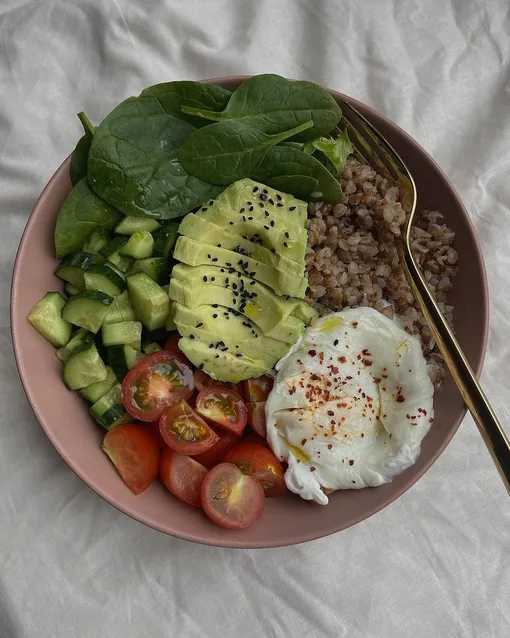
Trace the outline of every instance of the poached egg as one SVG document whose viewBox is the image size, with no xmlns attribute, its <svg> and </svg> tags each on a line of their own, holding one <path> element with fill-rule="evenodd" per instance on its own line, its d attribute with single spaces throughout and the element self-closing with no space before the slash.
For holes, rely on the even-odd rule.
<svg viewBox="0 0 510 638">
<path fill-rule="evenodd" d="M 273 389 L 266 402 L 267 439 L 275 455 L 288 464 L 285 479 L 288 489 L 306 499 L 327 505 L 329 492 L 341 489 L 356 489 L 380 486 L 415 463 L 420 451 L 420 444 L 433 422 L 433 388 L 419 341 L 376 310 L 366 307 L 346 310 L 319 318 L 276 366 L 277 375 Z"/>
</svg>

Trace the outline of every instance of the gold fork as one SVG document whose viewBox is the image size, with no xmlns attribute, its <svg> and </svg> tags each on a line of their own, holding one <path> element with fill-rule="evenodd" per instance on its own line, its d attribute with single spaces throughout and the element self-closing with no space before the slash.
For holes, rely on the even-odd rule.
<svg viewBox="0 0 510 638">
<path fill-rule="evenodd" d="M 411 231 L 416 208 L 417 190 L 413 178 L 401 158 L 377 130 L 351 105 L 346 100 L 341 103 L 343 115 L 338 128 L 346 129 L 355 148 L 355 154 L 362 163 L 366 163 L 392 183 L 398 185 L 403 196 L 402 204 L 408 215 L 404 241 L 401 251 L 401 257 L 409 283 L 455 382 L 464 400 L 476 423 L 509 494 L 510 494 L 510 442 L 486 397 L 453 333 L 443 315 L 418 266 L 411 247 Z"/>
</svg>

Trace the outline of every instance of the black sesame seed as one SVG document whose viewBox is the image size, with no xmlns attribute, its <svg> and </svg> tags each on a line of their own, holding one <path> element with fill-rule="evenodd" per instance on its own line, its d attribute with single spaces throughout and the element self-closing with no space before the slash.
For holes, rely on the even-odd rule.
<svg viewBox="0 0 510 638">
<path fill-rule="evenodd" d="M 255 207 L 251 206 L 249 208 L 249 212 L 253 212 L 254 208 Z"/>
<path fill-rule="evenodd" d="M 205 282 L 209 281 L 208 280 L 207 276 L 203 276 L 203 281 Z"/>
<path fill-rule="evenodd" d="M 286 247 L 288 247 L 288 243 L 287 242 L 283 242 L 284 247 L 288 248 Z"/>
<path fill-rule="evenodd" d="M 218 258 L 216 257 L 212 259 L 212 261 L 213 263 L 218 262 Z"/>
<path fill-rule="evenodd" d="M 205 207 L 204 206 L 201 210 L 202 212 L 206 212 L 208 209 Z"/>
<path fill-rule="evenodd" d="M 228 286 L 229 280 L 228 276 L 225 280 L 225 282 Z"/>
<path fill-rule="evenodd" d="M 289 209 L 289 211 L 292 211 L 296 209 L 296 206 L 291 206 Z"/>
<path fill-rule="evenodd" d="M 281 203 L 277 203 L 277 207 L 282 207 L 285 206 Z"/>
<path fill-rule="evenodd" d="M 218 318 L 218 314 L 216 313 L 214 313 L 213 316 L 213 318 L 216 318 L 214 319 Z"/>
<path fill-rule="evenodd" d="M 334 346 L 337 346 L 339 342 L 338 338 L 337 340 L 336 338 L 334 341 Z"/>
<path fill-rule="evenodd" d="M 270 213 L 266 210 L 265 209 L 264 214 L 266 217 L 269 217 Z"/>
<path fill-rule="evenodd" d="M 235 283 L 233 283 L 232 286 L 235 291 L 237 288 L 237 284 Z"/>
<path fill-rule="evenodd" d="M 234 223 L 235 222 L 231 221 L 230 220 L 229 225 L 234 225 Z"/>
<path fill-rule="evenodd" d="M 233 265 L 229 262 L 226 262 L 226 266 L 230 267 Z"/>
<path fill-rule="evenodd" d="M 255 193 L 259 190 L 257 186 L 256 185 L 253 189 L 253 193 Z"/>
<path fill-rule="evenodd" d="M 200 367 L 198 368 L 202 370 L 204 368 L 204 364 L 202 363 L 201 364 L 200 363 L 198 367 Z"/>
<path fill-rule="evenodd" d="M 220 270 L 221 273 L 224 273 L 225 271 L 224 267 L 223 269 L 222 267 Z"/>
<path fill-rule="evenodd" d="M 189 338 L 193 340 L 195 339 L 195 335 L 191 334 L 190 333 Z"/>
<path fill-rule="evenodd" d="M 199 322 L 196 326 L 196 328 L 199 328 L 203 326 L 203 322 Z"/>
<path fill-rule="evenodd" d="M 253 218 L 251 215 L 249 218 L 248 216 L 248 221 L 252 221 L 253 219 Z"/>
<path fill-rule="evenodd" d="M 264 201 L 267 199 L 267 195 L 266 193 L 262 193 L 260 196 L 260 198 L 263 202 Z"/>
<path fill-rule="evenodd" d="M 213 309 L 214 308 L 218 308 L 218 304 L 212 304 Z"/>
<path fill-rule="evenodd" d="M 289 234 L 290 233 L 286 232 L 284 234 L 287 239 L 289 238 Z"/>
<path fill-rule="evenodd" d="M 275 252 L 276 252 L 274 248 L 272 248 L 270 249 L 271 253 L 275 254 Z"/>
<path fill-rule="evenodd" d="M 212 342 L 210 345 L 209 343 L 209 347 L 211 350 L 214 346 L 214 345 Z"/>
<path fill-rule="evenodd" d="M 274 200 L 270 198 L 269 198 L 268 202 L 272 205 L 274 205 Z"/>
<path fill-rule="evenodd" d="M 270 228 L 269 226 L 265 225 L 264 224 L 264 228 L 267 230 L 271 229 Z"/>
<path fill-rule="evenodd" d="M 251 206 L 254 204 L 250 201 L 249 201 L 246 203 L 250 206 Z"/>
<path fill-rule="evenodd" d="M 235 306 L 237 302 L 237 300 L 235 298 L 233 300 L 232 298 L 232 302 Z"/>
<path fill-rule="evenodd" d="M 235 269 L 231 267 L 230 269 L 229 267 L 229 271 L 228 269 L 229 274 L 233 274 L 235 271 Z"/>
<path fill-rule="evenodd" d="M 239 292 L 237 291 L 233 291 L 233 295 L 236 297 L 240 296 L 239 295 Z M 236 300 L 234 298 L 234 304 Z"/>
<path fill-rule="evenodd" d="M 211 281 L 215 281 L 215 277 L 211 277 Z"/>
<path fill-rule="evenodd" d="M 255 280 L 253 280 L 249 282 L 251 286 L 252 285 L 255 285 L 256 281 L 255 283 Z"/>
<path fill-rule="evenodd" d="M 277 193 L 276 192 L 276 197 L 278 201 L 281 201 L 282 199 L 282 197 Z"/>
<path fill-rule="evenodd" d="M 249 273 L 250 277 L 254 278 L 253 277 L 255 276 L 256 272 L 254 271 L 253 271 Z"/>
<path fill-rule="evenodd" d="M 247 221 L 245 216 L 243 214 L 242 220 L 243 218 L 243 222 L 246 222 Z"/>
<path fill-rule="evenodd" d="M 241 353 L 236 353 L 235 357 L 236 356 L 238 358 L 244 357 L 243 356 L 243 354 Z"/>
<path fill-rule="evenodd" d="M 222 245 L 220 244 L 222 243 L 218 244 L 217 243 L 217 247 L 221 248 Z"/>
<path fill-rule="evenodd" d="M 244 207 L 240 209 L 239 213 L 241 214 L 245 212 L 245 208 Z"/>
<path fill-rule="evenodd" d="M 271 220 L 270 222 L 270 226 L 273 227 L 275 226 L 275 224 L 274 220 Z"/>
<path fill-rule="evenodd" d="M 218 359 L 220 356 L 221 355 L 217 354 L 215 355 L 215 359 Z"/>
<path fill-rule="evenodd" d="M 259 206 L 262 208 L 264 208 L 264 204 L 263 202 L 259 202 Z"/>
<path fill-rule="evenodd" d="M 210 260 L 211 258 L 211 254 L 208 254 L 207 256 Z"/>
</svg>

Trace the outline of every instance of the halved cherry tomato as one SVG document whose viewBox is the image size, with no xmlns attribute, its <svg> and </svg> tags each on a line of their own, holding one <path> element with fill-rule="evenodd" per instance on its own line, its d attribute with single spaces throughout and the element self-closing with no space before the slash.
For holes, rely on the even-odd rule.
<svg viewBox="0 0 510 638">
<path fill-rule="evenodd" d="M 219 440 L 207 451 L 201 454 L 194 456 L 195 461 L 196 460 L 204 466 L 210 469 L 223 461 L 224 456 L 228 453 L 240 442 L 240 438 L 232 432 L 227 431 L 223 431 L 219 430 L 215 430 L 219 437 Z"/>
<path fill-rule="evenodd" d="M 189 504 L 197 507 L 201 507 L 201 487 L 203 480 L 206 475 L 208 470 L 198 462 L 188 456 L 177 453 L 165 446 L 160 459 L 160 475 L 163 482 L 169 491 L 178 498 Z"/>
<path fill-rule="evenodd" d="M 265 401 L 261 402 L 253 402 L 247 403 L 248 418 L 248 423 L 253 430 L 261 436 L 265 438 L 266 434 Z"/>
<path fill-rule="evenodd" d="M 160 431 L 159 425 L 159 421 L 154 421 L 149 423 L 145 423 L 144 426 L 150 433 L 153 437 L 160 450 L 168 447 L 162 437 Z"/>
<path fill-rule="evenodd" d="M 219 381 L 214 379 L 208 375 L 201 369 L 197 369 L 194 374 L 195 380 L 195 384 L 196 388 L 199 392 L 206 388 L 213 387 L 226 387 L 231 389 L 239 393 L 239 384 L 228 382 Z"/>
<path fill-rule="evenodd" d="M 191 369 L 192 367 L 191 363 L 178 347 L 178 343 L 181 338 L 180 332 L 174 331 L 171 335 L 167 340 L 164 345 L 163 350 L 167 351 L 176 356 L 186 363 Z"/>
<path fill-rule="evenodd" d="M 166 407 L 187 399 L 193 394 L 194 382 L 192 370 L 185 362 L 169 352 L 163 351 L 158 351 L 143 358 L 127 373 L 122 385 L 122 396 L 124 406 L 129 413 L 139 420 L 151 422 L 158 419 Z"/>
<path fill-rule="evenodd" d="M 247 409 L 240 395 L 229 388 L 215 387 L 210 387 L 203 390 L 199 393 L 196 403 L 196 409 L 199 414 L 210 422 L 239 436 L 242 434 L 247 422 Z"/>
<path fill-rule="evenodd" d="M 241 443 L 230 452 L 225 458 L 225 462 L 232 463 L 236 465 L 242 472 L 253 477 L 259 481 L 264 489 L 266 496 L 270 497 L 277 496 L 283 493 L 286 488 L 283 469 L 281 464 L 271 451 L 264 446 L 254 443 Z"/>
<path fill-rule="evenodd" d="M 270 376 L 265 375 L 260 377 L 246 380 L 242 382 L 243 393 L 243 397 L 246 402 L 265 402 L 274 385 L 274 381 Z"/>
<path fill-rule="evenodd" d="M 160 419 L 160 432 L 166 444 L 175 451 L 182 454 L 191 455 L 196 455 L 208 450 L 218 441 L 219 437 L 205 421 L 185 402 L 182 401 L 177 404 L 166 409 L 163 413 Z"/>
<path fill-rule="evenodd" d="M 255 432 L 250 432 L 249 434 L 243 437 L 241 442 L 244 444 L 245 443 L 254 443 L 259 444 L 269 449 L 269 446 L 266 439 L 261 436 Z"/>
<path fill-rule="evenodd" d="M 148 488 L 156 477 L 158 472 L 160 450 L 152 436 L 143 426 L 132 424 L 124 424 L 111 429 L 106 435 L 103 441 L 102 448 L 112 461 L 124 481 L 134 494 L 139 494 Z"/>
<path fill-rule="evenodd" d="M 235 465 L 228 463 L 222 463 L 209 471 L 202 483 L 201 492 L 201 500 L 204 510 L 212 521 L 224 528 L 231 529 L 244 529 L 255 523 L 262 513 L 264 506 L 264 491 L 258 481 L 240 471 Z"/>
</svg>

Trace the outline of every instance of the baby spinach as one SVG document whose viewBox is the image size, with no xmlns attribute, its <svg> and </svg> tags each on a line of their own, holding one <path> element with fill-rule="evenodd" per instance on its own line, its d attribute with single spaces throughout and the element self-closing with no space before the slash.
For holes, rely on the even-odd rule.
<svg viewBox="0 0 510 638">
<path fill-rule="evenodd" d="M 250 125 L 268 134 L 275 134 L 285 130 L 289 130 L 305 122 L 312 120 L 314 126 L 294 137 L 295 141 L 308 141 L 327 134 L 337 125 L 341 116 L 340 108 L 332 96 L 322 88 L 314 83 L 303 81 L 290 81 L 277 75 L 263 74 L 251 78 L 242 83 L 234 92 L 225 109 L 221 111 L 183 106 L 183 113 L 215 121 L 233 120 L 238 121 L 248 121 Z"/>
<path fill-rule="evenodd" d="M 235 181 L 252 175 L 269 149 L 285 139 L 293 136 L 311 127 L 312 121 L 305 122 L 294 128 L 272 135 L 267 134 L 245 122 L 227 120 L 222 122 L 210 125 L 196 131 L 190 136 L 178 151 L 177 155 L 182 165 L 188 172 L 205 181 L 215 184 L 227 185 Z"/>
<path fill-rule="evenodd" d="M 328 203 L 339 203 L 342 199 L 342 191 L 338 181 L 316 158 L 297 149 L 283 146 L 276 146 L 268 151 L 260 165 L 251 177 L 272 187 L 292 194 L 297 197 L 306 201 L 324 201 Z"/>
<path fill-rule="evenodd" d="M 117 210 L 109 205 L 91 190 L 86 178 L 82 178 L 74 187 L 65 200 L 57 217 L 54 236 L 56 255 L 59 259 L 81 248 L 83 244 L 98 226 L 107 229 L 113 228 L 123 217 Z"/>
<path fill-rule="evenodd" d="M 221 110 L 226 108 L 232 92 L 215 85 L 189 81 L 176 81 L 172 82 L 162 83 L 149 87 L 142 91 L 140 97 L 151 97 L 158 100 L 165 112 L 187 121 L 198 128 L 207 124 L 203 119 L 183 112 L 181 108 L 186 107 L 201 109 Z"/>
<path fill-rule="evenodd" d="M 93 190 L 105 200 L 127 215 L 154 217 L 160 219 L 168 219 L 182 216 L 205 201 L 215 197 L 222 189 L 206 183 L 187 173 L 176 158 L 176 150 L 196 128 L 192 125 L 174 114 L 176 107 L 175 96 L 172 92 L 150 87 L 159 97 L 152 96 L 147 88 L 144 96 L 129 98 L 116 107 L 97 128 L 90 149 L 88 163 L 88 179 Z"/>
<path fill-rule="evenodd" d="M 348 136 L 347 130 L 345 130 L 336 138 L 331 138 L 321 137 L 304 145 L 303 152 L 310 153 L 318 151 L 328 158 L 332 164 L 337 174 L 342 173 L 346 165 L 348 156 L 353 153 L 354 148 Z"/>
<path fill-rule="evenodd" d="M 87 175 L 87 164 L 90 147 L 95 130 L 94 127 L 84 112 L 81 112 L 77 115 L 81 122 L 85 132 L 78 142 L 72 154 L 69 171 L 70 179 L 74 187 L 81 179 Z"/>
</svg>

